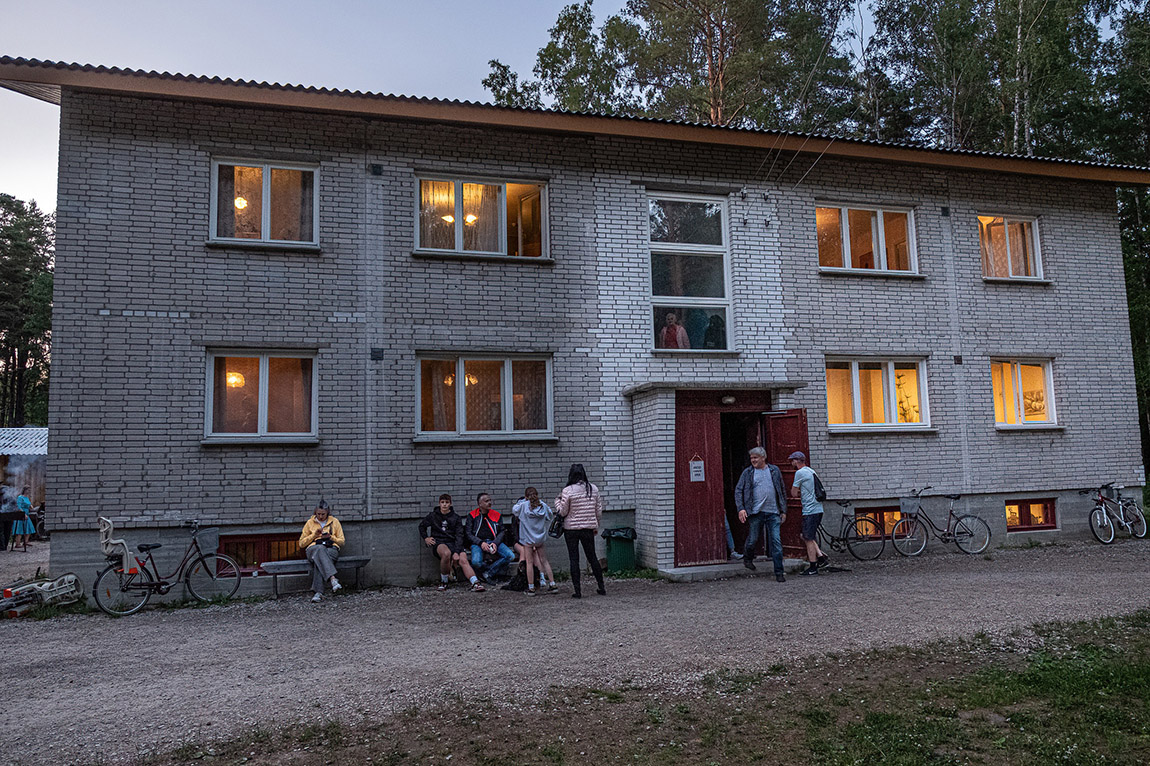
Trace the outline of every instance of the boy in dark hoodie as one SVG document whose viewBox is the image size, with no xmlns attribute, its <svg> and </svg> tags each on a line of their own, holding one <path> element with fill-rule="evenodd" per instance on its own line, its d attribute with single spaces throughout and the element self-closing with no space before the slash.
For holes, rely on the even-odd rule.
<svg viewBox="0 0 1150 766">
<path fill-rule="evenodd" d="M 467 555 L 466 532 L 464 519 L 454 513 L 450 494 L 441 494 L 437 508 L 431 511 L 419 524 L 419 535 L 440 563 L 440 583 L 437 590 L 446 591 L 453 564 L 458 564 L 470 581 L 473 591 L 481 592 L 485 590 L 469 563 Z"/>
<path fill-rule="evenodd" d="M 489 493 L 483 492 L 478 495 L 477 500 L 478 507 L 471 511 L 467 519 L 467 534 L 471 547 L 471 565 L 484 579 L 499 575 L 508 564 L 515 559 L 515 552 L 503 542 L 505 530 L 500 524 L 500 514 L 491 507 L 491 499 Z M 495 560 L 489 564 L 485 564 L 485 555 L 496 556 Z"/>
</svg>

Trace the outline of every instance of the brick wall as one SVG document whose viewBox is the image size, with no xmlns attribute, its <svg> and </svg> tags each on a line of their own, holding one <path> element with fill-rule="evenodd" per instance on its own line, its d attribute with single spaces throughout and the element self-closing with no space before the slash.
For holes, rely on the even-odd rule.
<svg viewBox="0 0 1150 766">
<path fill-rule="evenodd" d="M 192 515 L 221 524 L 296 524 L 322 494 L 348 522 L 414 521 L 446 490 L 463 509 L 484 489 L 506 510 L 528 483 L 553 497 L 572 462 L 583 462 L 616 511 L 632 510 L 652 538 L 638 542 L 644 563 L 668 563 L 673 536 L 673 393 L 624 398 L 623 389 L 651 380 L 721 385 L 730 381 L 799 380 L 808 383 L 779 402 L 808 409 L 812 458 L 835 496 L 878 499 L 931 482 L 942 491 L 1001 492 L 1075 487 L 1107 480 L 1140 481 L 1139 450 L 1129 337 L 1113 190 L 1102 185 L 845 161 L 772 155 L 747 149 L 544 135 L 65 92 L 62 105 L 49 505 L 55 529 L 92 529 L 100 513 L 129 526 L 165 526 Z M 727 197 L 729 213 L 732 354 L 671 356 L 651 353 L 650 258 L 646 233 L 646 190 L 702 191 Z M 417 352 L 533 352 L 553 354 L 555 441 L 415 445 Z M 547 179 L 551 262 L 501 262 L 412 256 L 417 171 Z M 319 375 L 319 446 L 203 446 L 205 348 L 226 346 L 315 348 Z M 212 156 L 318 162 L 321 254 L 206 247 Z M 823 356 L 831 352 L 925 357 L 933 433 L 829 436 L 827 432 Z M 828 276 L 818 273 L 813 208 L 819 199 L 913 206 L 921 279 Z M 1052 357 L 1060 431 L 1005 433 L 994 429 L 988 359 L 1005 353 Z M 1047 285 L 1001 285 L 982 282 L 975 215 L 986 210 L 1038 215 Z"/>
</svg>

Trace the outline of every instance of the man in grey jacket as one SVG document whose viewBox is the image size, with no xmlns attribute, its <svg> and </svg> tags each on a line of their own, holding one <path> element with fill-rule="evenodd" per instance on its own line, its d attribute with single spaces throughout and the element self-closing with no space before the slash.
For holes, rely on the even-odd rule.
<svg viewBox="0 0 1150 766">
<path fill-rule="evenodd" d="M 773 561 L 775 574 L 777 582 L 785 582 L 780 531 L 781 525 L 786 520 L 786 499 L 781 472 L 777 466 L 767 463 L 765 450 L 759 446 L 749 450 L 751 466 L 745 469 L 738 480 L 735 490 L 735 496 L 739 519 L 749 526 L 744 552 L 744 566 L 754 571 L 754 552 L 763 524 L 767 529 L 767 550 Z"/>
</svg>

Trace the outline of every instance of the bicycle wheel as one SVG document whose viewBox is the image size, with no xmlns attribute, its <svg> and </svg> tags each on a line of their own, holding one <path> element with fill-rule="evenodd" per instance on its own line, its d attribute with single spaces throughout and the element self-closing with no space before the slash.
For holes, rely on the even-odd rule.
<svg viewBox="0 0 1150 766">
<path fill-rule="evenodd" d="M 991 531 L 988 524 L 982 519 L 973 515 L 963 515 L 956 519 L 954 531 L 954 541 L 960 550 L 969 554 L 977 554 L 982 552 L 988 547 L 991 536 Z"/>
<path fill-rule="evenodd" d="M 135 574 L 123 574 L 122 568 L 113 564 L 104 569 L 98 576 L 93 586 L 93 597 L 98 607 L 107 614 L 114 616 L 125 616 L 137 612 L 147 605 L 151 597 L 154 578 L 147 569 L 142 568 Z"/>
<path fill-rule="evenodd" d="M 925 548 L 927 542 L 928 532 L 926 524 L 914 516 L 907 516 L 899 521 L 892 530 L 891 537 L 896 551 L 905 556 L 915 556 L 920 554 Z"/>
<path fill-rule="evenodd" d="M 1134 501 L 1128 501 L 1123 503 L 1123 517 L 1125 521 L 1130 527 L 1130 533 L 1137 538 L 1145 538 L 1147 531 L 1147 525 L 1145 517 L 1139 505 Z"/>
<path fill-rule="evenodd" d="M 885 537 L 881 529 L 872 518 L 863 517 L 855 520 L 847 528 L 845 534 L 846 545 L 852 556 L 861 561 L 873 560 L 879 557 L 885 548 Z"/>
<path fill-rule="evenodd" d="M 223 554 L 206 554 L 193 561 L 185 576 L 185 583 L 190 594 L 199 601 L 209 601 L 219 598 L 229 598 L 237 592 L 240 584 L 240 568 L 237 562 Z"/>
<path fill-rule="evenodd" d="M 1114 527 L 1105 508 L 1100 505 L 1096 505 L 1091 511 L 1089 517 L 1089 525 L 1092 533 L 1099 542 L 1105 545 L 1109 544 L 1113 541 L 1115 533 Z"/>
</svg>

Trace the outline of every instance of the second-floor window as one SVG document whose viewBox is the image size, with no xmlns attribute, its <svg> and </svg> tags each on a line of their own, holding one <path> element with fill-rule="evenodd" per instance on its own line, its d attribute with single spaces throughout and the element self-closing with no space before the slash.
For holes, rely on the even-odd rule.
<svg viewBox="0 0 1150 766">
<path fill-rule="evenodd" d="M 315 180 L 316 170 L 314 166 L 218 160 L 213 162 L 212 213 L 211 228 L 213 240 L 317 245 L 317 188 Z"/>
<path fill-rule="evenodd" d="M 1017 360 L 991 360 L 992 385 L 996 424 L 1000 426 L 1026 426 L 1047 425 L 1056 423 L 1052 391 L 1051 365 L 1048 360 L 1021 361 Z"/>
<path fill-rule="evenodd" d="M 503 255 L 535 258 L 546 257 L 546 188 L 540 183 L 422 177 L 418 181 L 417 250 L 444 251 L 475 255 Z"/>
<path fill-rule="evenodd" d="M 914 224 L 911 209 L 877 208 L 853 206 L 820 206 L 815 208 L 819 262 L 820 268 L 914 273 L 918 270 L 914 241 Z"/>
<path fill-rule="evenodd" d="M 1034 219 L 989 215 L 980 215 L 978 219 L 983 270 L 983 277 L 997 279 L 1042 279 L 1042 266 L 1037 236 L 1037 227 Z"/>
<path fill-rule="evenodd" d="M 920 427 L 929 425 L 924 364 L 921 360 L 908 359 L 904 360 L 862 358 L 856 359 L 828 358 L 826 364 L 828 423 L 832 430 L 862 429 L 880 427 Z"/>
<path fill-rule="evenodd" d="M 729 349 L 729 287 L 727 281 L 726 203 L 723 199 L 661 194 L 650 197 L 648 202 L 654 348 L 658 350 L 690 350 L 721 351 Z"/>
</svg>

